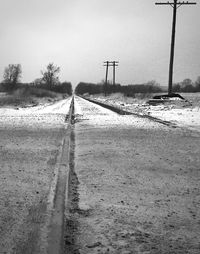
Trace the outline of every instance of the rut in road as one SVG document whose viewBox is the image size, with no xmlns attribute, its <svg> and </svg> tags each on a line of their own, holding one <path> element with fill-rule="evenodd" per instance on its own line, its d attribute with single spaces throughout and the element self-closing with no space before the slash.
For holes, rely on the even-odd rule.
<svg viewBox="0 0 200 254">
<path fill-rule="evenodd" d="M 69 112 L 66 116 L 65 122 L 68 122 L 68 125 L 65 137 L 63 142 L 62 149 L 61 159 L 60 160 L 56 186 L 53 203 L 53 209 L 49 228 L 50 228 L 48 236 L 48 243 L 47 254 L 58 254 L 63 253 L 64 245 L 64 227 L 65 213 L 68 201 L 68 193 L 69 187 L 73 173 L 74 141 L 73 122 L 74 116 L 73 118 L 74 112 L 74 100 L 73 97 L 71 103 Z"/>
<path fill-rule="evenodd" d="M 66 206 L 66 210 L 64 226 L 64 253 L 71 254 L 75 253 L 79 253 L 76 249 L 75 243 L 78 230 L 78 221 L 74 215 L 74 214 L 79 213 L 79 209 L 78 205 L 79 199 L 78 190 L 78 186 L 79 182 L 77 176 L 75 172 L 74 163 L 75 143 L 75 133 L 73 128 L 71 131 L 70 142 L 70 147 L 69 168 L 68 190 L 68 192 Z"/>
</svg>

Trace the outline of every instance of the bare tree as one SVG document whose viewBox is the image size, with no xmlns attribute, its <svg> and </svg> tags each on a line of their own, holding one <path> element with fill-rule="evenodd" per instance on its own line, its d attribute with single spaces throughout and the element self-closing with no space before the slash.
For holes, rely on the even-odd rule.
<svg viewBox="0 0 200 254">
<path fill-rule="evenodd" d="M 199 92 L 200 92 L 200 76 L 198 76 L 196 82 L 195 83 L 196 91 Z"/>
<path fill-rule="evenodd" d="M 187 78 L 185 79 L 181 82 L 181 91 L 184 92 L 194 92 L 195 88 L 193 85 L 193 83 L 191 79 Z"/>
<path fill-rule="evenodd" d="M 60 71 L 60 67 L 55 66 L 53 63 L 49 63 L 47 67 L 47 70 L 45 71 L 41 71 L 42 75 L 42 79 L 49 87 L 53 87 L 52 86 L 59 83 L 59 79 L 58 74 Z"/>
<path fill-rule="evenodd" d="M 3 78 L 4 76 L 4 83 L 9 84 L 11 88 L 14 88 L 16 85 L 20 80 L 22 72 L 22 69 L 20 64 L 9 64 L 8 67 L 5 68 Z"/>
</svg>

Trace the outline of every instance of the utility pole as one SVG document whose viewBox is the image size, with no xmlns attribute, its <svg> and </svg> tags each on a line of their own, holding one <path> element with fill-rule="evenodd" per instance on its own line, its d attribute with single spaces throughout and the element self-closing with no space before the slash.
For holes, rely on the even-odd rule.
<svg viewBox="0 0 200 254">
<path fill-rule="evenodd" d="M 173 77 L 173 73 L 174 55 L 175 41 L 176 25 L 176 21 L 177 9 L 182 5 L 194 5 L 197 3 L 195 2 L 186 2 L 182 1 L 178 2 L 178 0 L 172 0 L 172 2 L 158 2 L 154 4 L 159 5 L 170 5 L 173 9 L 173 15 L 172 28 L 171 45 L 170 55 L 169 72 L 168 90 L 168 94 L 171 94 L 172 92 Z"/>
<path fill-rule="evenodd" d="M 105 80 L 104 89 L 105 97 L 107 94 L 107 90 L 108 76 L 108 68 L 110 65 L 109 66 L 110 62 L 109 61 L 105 61 L 104 64 L 105 67 L 106 65 L 106 73 Z"/>
<path fill-rule="evenodd" d="M 116 61 L 114 61 L 112 62 L 113 66 L 113 85 L 115 85 L 115 67 L 119 65 L 117 64 L 120 62 Z"/>
<path fill-rule="evenodd" d="M 106 72 L 105 81 L 104 88 L 105 96 L 107 95 L 107 91 L 108 77 L 108 68 L 109 66 L 113 66 L 113 85 L 115 85 L 115 67 L 119 65 L 117 64 L 120 62 L 116 61 L 106 61 L 105 60 L 104 65 L 106 68 Z"/>
</svg>

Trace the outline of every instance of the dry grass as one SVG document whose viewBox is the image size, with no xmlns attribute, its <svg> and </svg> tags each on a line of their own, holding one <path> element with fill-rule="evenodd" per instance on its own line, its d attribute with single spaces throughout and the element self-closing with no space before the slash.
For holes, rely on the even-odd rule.
<svg viewBox="0 0 200 254">
<path fill-rule="evenodd" d="M 31 106 L 35 106 L 42 103 L 54 101 L 58 100 L 63 99 L 63 95 L 50 91 L 43 89 L 42 89 L 30 87 L 26 88 L 19 88 L 7 94 L 3 93 L 0 96 L 0 107 L 7 106 L 15 106 L 22 107 Z"/>
</svg>

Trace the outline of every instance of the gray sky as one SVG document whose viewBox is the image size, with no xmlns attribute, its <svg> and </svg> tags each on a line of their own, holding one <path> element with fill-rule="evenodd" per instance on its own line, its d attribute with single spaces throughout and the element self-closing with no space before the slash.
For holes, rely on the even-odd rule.
<svg viewBox="0 0 200 254">
<path fill-rule="evenodd" d="M 164 86 L 168 81 L 168 71 L 172 16 L 172 8 L 168 6 L 154 6 L 156 1 L 152 0 L 31 0 L 0 0 L 0 72 L 2 81 L 4 68 L 9 64 L 22 64 L 23 82 L 30 82 L 37 78 L 41 77 L 40 71 L 44 69 L 50 61 L 61 67 L 60 79 L 70 81 L 75 85 L 80 81 L 99 82 L 105 77 L 105 70 L 102 62 L 108 60 L 119 60 L 119 66 L 116 71 L 116 81 L 122 84 L 140 83 L 155 79 Z M 174 75 L 174 81 L 181 81 L 185 78 L 190 78 L 194 80 L 200 75 L 200 4 L 198 0 L 196 6 L 183 6 L 178 9 L 177 22 L 177 30 Z M 111 79 L 112 72 L 110 68 L 109 79 Z"/>
</svg>

